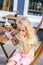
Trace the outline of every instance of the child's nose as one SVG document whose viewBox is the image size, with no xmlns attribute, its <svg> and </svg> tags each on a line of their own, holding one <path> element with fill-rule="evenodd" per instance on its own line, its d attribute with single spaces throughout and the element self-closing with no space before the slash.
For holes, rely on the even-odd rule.
<svg viewBox="0 0 43 65">
<path fill-rule="evenodd" d="M 22 33 L 22 30 L 19 32 Z"/>
</svg>

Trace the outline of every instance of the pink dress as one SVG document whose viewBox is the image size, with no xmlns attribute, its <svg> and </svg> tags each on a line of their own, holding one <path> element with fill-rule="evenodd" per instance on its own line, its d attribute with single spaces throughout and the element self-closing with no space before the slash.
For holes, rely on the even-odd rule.
<svg viewBox="0 0 43 65">
<path fill-rule="evenodd" d="M 27 43 L 30 44 L 32 44 L 32 47 L 29 53 L 28 55 L 27 53 L 27 55 L 22 52 L 23 48 L 23 46 L 21 42 L 19 42 L 17 49 L 14 53 L 13 56 L 8 60 L 11 61 L 9 60 L 16 61 L 18 63 L 15 65 L 28 65 L 33 61 L 34 57 L 34 45 L 33 40 L 31 40 L 27 39 Z"/>
<path fill-rule="evenodd" d="M 26 55 L 19 51 L 16 51 L 13 55 L 9 60 L 10 62 L 10 60 L 18 62 L 17 63 L 16 65 L 28 65 L 33 61 L 34 57 L 30 55 Z"/>
</svg>

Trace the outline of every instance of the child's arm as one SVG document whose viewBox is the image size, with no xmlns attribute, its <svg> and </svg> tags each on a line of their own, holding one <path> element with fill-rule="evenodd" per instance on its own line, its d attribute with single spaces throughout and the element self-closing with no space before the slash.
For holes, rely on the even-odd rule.
<svg viewBox="0 0 43 65">
<path fill-rule="evenodd" d="M 27 44 L 26 41 L 24 44 L 23 42 L 23 47 L 25 55 L 26 54 L 28 54 L 32 46 L 31 44 Z"/>
<path fill-rule="evenodd" d="M 19 42 L 17 38 L 12 38 L 11 40 L 14 46 L 15 44 L 15 47 L 18 43 Z"/>
<path fill-rule="evenodd" d="M 24 38 L 23 41 L 23 49 L 25 54 L 28 54 L 29 53 L 32 46 L 32 44 L 28 44 Z"/>
<path fill-rule="evenodd" d="M 12 30 L 11 31 L 11 35 L 14 36 L 18 31 L 14 29 Z"/>
<path fill-rule="evenodd" d="M 32 46 L 32 44 L 28 44 L 25 38 L 26 37 L 20 36 L 19 37 L 20 42 L 21 41 L 23 45 L 23 49 L 25 54 L 28 54 Z"/>
</svg>

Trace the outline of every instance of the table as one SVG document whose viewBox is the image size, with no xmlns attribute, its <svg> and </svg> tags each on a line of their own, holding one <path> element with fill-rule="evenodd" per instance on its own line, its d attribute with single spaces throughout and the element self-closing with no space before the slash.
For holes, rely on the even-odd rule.
<svg viewBox="0 0 43 65">
<path fill-rule="evenodd" d="M 11 57 L 11 56 L 15 50 L 8 56 L 8 55 L 4 47 L 4 46 L 9 39 L 5 36 L 5 34 L 6 28 L 2 26 L 0 26 L 0 45 L 8 61 L 9 57 Z M 13 33 L 14 34 L 18 33 L 17 32 L 14 28 Z"/>
<path fill-rule="evenodd" d="M 8 15 L 1 17 L 4 19 L 8 18 L 10 20 L 16 20 L 22 18 L 22 16 L 18 16 L 16 17 L 13 15 Z"/>
<path fill-rule="evenodd" d="M 16 20 L 17 20 L 23 17 L 24 16 L 16 16 L 16 17 L 13 15 L 6 15 L 1 18 L 6 19 L 7 18 L 6 22 L 10 20 L 14 20 L 15 22 L 14 24 L 13 22 L 13 26 L 12 24 L 13 28 L 15 28 L 16 30 L 17 25 L 16 27 Z"/>
<path fill-rule="evenodd" d="M 8 57 L 7 53 L 3 45 L 9 40 L 5 35 L 4 37 L 5 28 L 1 26 L 0 27 L 0 45 L 7 59 Z"/>
<path fill-rule="evenodd" d="M 8 55 L 4 47 L 4 46 L 9 39 L 7 37 L 1 36 L 0 37 L 0 45 L 6 57 L 7 62 L 8 60 L 16 50 L 17 49 L 13 50 L 13 51 L 8 57 Z"/>
</svg>

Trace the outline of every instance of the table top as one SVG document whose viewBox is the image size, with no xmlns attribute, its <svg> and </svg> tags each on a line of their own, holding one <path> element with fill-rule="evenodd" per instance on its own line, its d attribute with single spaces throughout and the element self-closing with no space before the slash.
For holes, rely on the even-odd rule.
<svg viewBox="0 0 43 65">
<path fill-rule="evenodd" d="M 5 19 L 7 18 L 11 20 L 16 20 L 22 18 L 22 16 L 18 16 L 16 17 L 13 15 L 8 15 L 1 17 Z"/>
<path fill-rule="evenodd" d="M 1 44 L 5 44 L 9 39 L 7 37 L 1 36 L 0 37 L 0 42 Z"/>
</svg>

